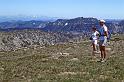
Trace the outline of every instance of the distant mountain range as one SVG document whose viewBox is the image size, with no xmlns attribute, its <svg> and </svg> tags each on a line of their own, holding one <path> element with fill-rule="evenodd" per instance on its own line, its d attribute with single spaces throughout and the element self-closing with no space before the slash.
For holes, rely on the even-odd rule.
<svg viewBox="0 0 124 82">
<path fill-rule="evenodd" d="M 99 23 L 97 18 L 89 18 L 77 17 L 79 18 L 69 19 L 59 19 L 55 21 L 49 21 L 51 20 L 47 21 L 38 20 L 22 21 L 18 21 L 2 22 L 0 24 L 0 29 L 3 30 L 12 30 L 17 29 L 15 30 L 22 29 L 40 29 L 47 32 L 59 32 L 70 33 L 77 34 L 81 33 L 82 35 L 82 33 L 86 35 L 89 35 L 91 32 L 91 28 L 94 26 L 98 27 L 97 28 L 99 27 Z M 114 33 L 124 33 L 124 20 L 106 20 L 106 24 L 111 32 Z"/>
<path fill-rule="evenodd" d="M 21 21 L 27 21 L 34 20 L 47 21 L 54 21 L 58 18 L 57 17 L 53 17 L 41 16 L 28 16 L 22 15 L 18 15 L 16 16 L 0 16 L 0 22 L 8 22 Z"/>
</svg>

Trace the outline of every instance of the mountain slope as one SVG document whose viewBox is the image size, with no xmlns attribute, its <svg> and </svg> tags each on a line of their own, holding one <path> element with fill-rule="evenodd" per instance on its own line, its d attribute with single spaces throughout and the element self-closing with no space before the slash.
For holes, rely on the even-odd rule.
<svg viewBox="0 0 124 82">
<path fill-rule="evenodd" d="M 110 42 L 109 46 L 111 49 L 112 50 L 108 52 L 109 54 L 109 59 L 104 63 L 97 62 L 95 61 L 99 58 L 99 54 L 96 55 L 97 58 L 96 59 L 92 59 L 91 52 L 92 54 L 92 50 L 90 41 L 83 41 L 79 43 L 71 43 L 59 44 L 45 47 L 41 47 L 34 49 L 22 49 L 14 51 L 4 52 L 0 52 L 0 81 L 3 82 L 123 82 L 124 80 L 124 55 L 124 36 L 122 35 L 118 35 L 120 36 L 113 36 L 112 40 Z"/>
</svg>

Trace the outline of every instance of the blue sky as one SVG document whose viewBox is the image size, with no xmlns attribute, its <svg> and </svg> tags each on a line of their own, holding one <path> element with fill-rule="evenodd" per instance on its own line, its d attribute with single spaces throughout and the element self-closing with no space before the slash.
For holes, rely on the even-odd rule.
<svg viewBox="0 0 124 82">
<path fill-rule="evenodd" d="M 124 19 L 124 0 L 0 0 L 0 16 L 7 15 L 7 16 L 12 15 L 38 15 L 52 17 L 59 17 L 72 18 L 81 16 L 86 17 L 107 18 L 105 19 Z"/>
</svg>

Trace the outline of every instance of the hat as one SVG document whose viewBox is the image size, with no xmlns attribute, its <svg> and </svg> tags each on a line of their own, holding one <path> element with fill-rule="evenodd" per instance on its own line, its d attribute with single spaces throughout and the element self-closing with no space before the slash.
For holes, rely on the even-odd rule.
<svg viewBox="0 0 124 82">
<path fill-rule="evenodd" d="M 105 20 L 99 20 L 99 22 L 105 23 Z"/>
</svg>

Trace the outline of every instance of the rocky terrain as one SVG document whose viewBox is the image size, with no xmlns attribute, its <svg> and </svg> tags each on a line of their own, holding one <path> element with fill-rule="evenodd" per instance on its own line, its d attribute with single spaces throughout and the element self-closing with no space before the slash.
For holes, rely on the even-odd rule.
<svg viewBox="0 0 124 82">
<path fill-rule="evenodd" d="M 71 34 L 69 33 L 70 34 L 66 33 L 62 33 L 44 32 L 38 29 L 33 30 L 29 29 L 31 30 L 27 29 L 28 30 L 24 29 L 26 30 L 16 30 L 7 32 L 3 31 L 0 32 L 0 51 L 11 51 L 22 48 L 34 48 L 39 46 L 44 47 L 49 45 L 53 45 L 55 44 L 67 42 L 79 41 L 83 38 L 83 34 L 82 36 L 78 35 Z"/>
</svg>

